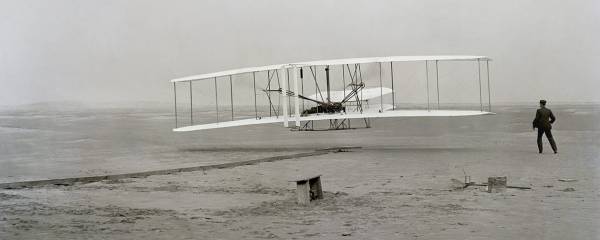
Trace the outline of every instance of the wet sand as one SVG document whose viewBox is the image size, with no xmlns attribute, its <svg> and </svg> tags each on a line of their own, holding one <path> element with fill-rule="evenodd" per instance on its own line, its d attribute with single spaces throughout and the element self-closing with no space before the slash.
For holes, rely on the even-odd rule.
<svg viewBox="0 0 600 240">
<path fill-rule="evenodd" d="M 499 108 L 497 116 L 478 118 L 440 119 L 415 119 L 375 121 L 374 128 L 332 132 L 287 132 L 276 130 L 254 142 L 222 137 L 214 131 L 206 135 L 194 134 L 183 138 L 198 139 L 197 143 L 173 149 L 195 149 L 189 158 L 211 158 L 203 153 L 222 157 L 236 151 L 244 159 L 262 153 L 251 149 L 269 149 L 271 153 L 300 152 L 323 146 L 346 145 L 363 146 L 358 150 L 223 169 L 108 181 L 68 186 L 50 186 L 30 189 L 0 190 L 0 239 L 316 239 L 600 239 L 600 211 L 600 125 L 600 109 L 596 106 L 565 106 L 553 109 L 559 118 L 554 133 L 559 145 L 559 154 L 538 154 L 535 144 L 535 134 L 530 128 L 530 109 L 514 107 Z M 321 174 L 325 198 L 305 207 L 295 204 L 294 184 L 289 182 L 295 175 Z M 453 179 L 463 180 L 465 173 L 478 183 L 486 182 L 488 176 L 507 176 L 509 185 L 532 187 L 531 190 L 508 189 L 503 193 L 486 193 L 483 187 L 459 188 Z M 261 132 L 243 131 L 245 137 L 256 137 Z M 558 179 L 573 179 L 577 181 L 562 182 Z M 163 166 L 175 166 L 164 160 Z M 229 141 L 224 148 L 219 141 Z"/>
</svg>

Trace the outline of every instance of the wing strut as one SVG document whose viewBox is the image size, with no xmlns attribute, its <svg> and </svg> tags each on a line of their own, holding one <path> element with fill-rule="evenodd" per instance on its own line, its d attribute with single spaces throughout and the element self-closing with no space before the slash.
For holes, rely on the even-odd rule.
<svg viewBox="0 0 600 240">
<path fill-rule="evenodd" d="M 437 98 L 437 108 L 439 111 L 440 107 L 440 103 L 439 88 L 439 75 L 438 60 L 435 60 L 436 76 L 436 82 Z"/>
<path fill-rule="evenodd" d="M 283 101 L 283 114 L 282 112 L 284 127 L 288 127 L 289 125 L 288 119 L 289 115 L 288 110 L 289 104 L 287 95 L 282 95 L 284 96 Z M 287 91 L 287 78 L 287 70 L 283 67 L 282 66 L 281 71 L 278 71 L 278 77 L 280 74 L 283 79 L 281 79 L 283 91 Z M 281 102 L 280 100 L 280 105 L 282 105 Z"/>
<path fill-rule="evenodd" d="M 300 67 L 300 72 L 301 88 L 301 94 L 304 95 L 304 91 L 303 76 L 303 69 L 304 68 Z M 302 111 L 306 110 L 305 109 L 304 101 L 302 101 Z"/>
<path fill-rule="evenodd" d="M 429 73 L 428 66 L 428 62 L 426 59 L 425 64 L 426 76 L 426 80 L 427 98 L 427 110 L 430 111 L 430 101 L 429 80 Z"/>
<path fill-rule="evenodd" d="M 394 83 L 394 79 L 393 66 L 393 62 L 390 62 L 390 67 L 391 79 L 392 95 L 392 110 L 395 110 L 395 98 Z"/>
<path fill-rule="evenodd" d="M 257 102 L 256 85 L 256 72 L 252 72 L 253 77 L 253 81 L 254 97 L 254 104 L 255 114 L 255 118 L 258 119 L 257 106 Z"/>
<path fill-rule="evenodd" d="M 488 96 L 488 102 L 489 112 L 492 112 L 491 99 L 490 82 L 489 62 L 489 61 L 490 60 L 486 60 L 486 68 L 487 78 Z"/>
<path fill-rule="evenodd" d="M 191 125 L 194 125 L 193 118 L 193 106 L 192 89 L 192 81 L 189 81 L 189 85 L 190 91 L 189 89 L 190 95 L 190 121 Z"/>
<path fill-rule="evenodd" d="M 292 68 L 292 72 L 293 84 L 294 84 L 293 89 L 295 93 L 296 97 L 294 100 L 294 115 L 295 127 L 300 127 L 300 105 L 299 107 L 300 99 L 296 96 L 300 95 L 298 93 L 298 70 L 297 66 Z"/>
<path fill-rule="evenodd" d="M 380 113 L 383 112 L 383 95 L 382 78 L 382 64 L 383 63 L 379 62 L 379 74 L 380 90 Z"/>
<path fill-rule="evenodd" d="M 478 71 L 478 78 L 479 88 L 480 106 L 480 111 L 484 112 L 483 111 L 483 103 L 482 96 L 481 79 L 481 64 L 479 59 L 477 59 Z"/>
<path fill-rule="evenodd" d="M 174 98 L 174 105 L 175 109 L 174 107 L 175 119 L 175 128 L 179 127 L 178 126 L 177 115 L 177 97 L 176 88 L 176 84 L 177 83 L 173 82 Z"/>
<path fill-rule="evenodd" d="M 215 77 L 214 80 L 215 94 L 216 116 L 217 123 L 219 123 L 219 112 L 218 99 L 217 82 L 217 77 Z"/>
<path fill-rule="evenodd" d="M 326 84 L 327 98 L 327 102 L 330 103 L 331 103 L 330 92 L 330 81 L 329 70 L 329 66 L 327 66 L 325 67 L 326 79 Z"/>
<path fill-rule="evenodd" d="M 232 75 L 229 75 L 230 89 L 230 96 L 231 112 L 231 118 L 233 122 L 234 119 L 234 114 L 233 97 L 233 90 L 232 79 Z"/>
</svg>

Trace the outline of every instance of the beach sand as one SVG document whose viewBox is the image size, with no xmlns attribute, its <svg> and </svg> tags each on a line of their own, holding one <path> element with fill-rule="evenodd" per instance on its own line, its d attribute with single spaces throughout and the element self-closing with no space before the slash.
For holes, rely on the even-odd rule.
<svg viewBox="0 0 600 240">
<path fill-rule="evenodd" d="M 491 239 L 600 239 L 600 125 L 600 108 L 596 105 L 573 106 L 553 107 L 558 119 L 554 131 L 560 154 L 552 154 L 546 141 L 546 153 L 538 155 L 531 123 L 534 108 L 505 106 L 497 109 L 498 115 L 466 118 L 432 119 L 401 119 L 375 120 L 373 128 L 330 132 L 290 132 L 277 126 L 264 126 L 250 129 L 244 128 L 233 138 L 234 129 L 182 135 L 168 135 L 163 139 L 153 139 L 156 148 L 150 148 L 143 142 L 127 151 L 116 145 L 116 151 L 90 152 L 94 159 L 117 158 L 121 151 L 123 163 L 106 162 L 73 166 L 81 171 L 112 173 L 236 161 L 311 151 L 319 148 L 341 146 L 359 146 L 363 148 L 343 152 L 221 169 L 61 186 L 0 190 L 0 239 Z M 13 158 L 3 158 L 13 169 L 2 168 L 4 182 L 60 177 L 81 176 L 68 171 L 51 171 L 69 163 L 69 159 L 52 163 L 44 162 L 47 171 L 29 169 L 37 153 L 11 151 Z M 295 201 L 295 183 L 289 181 L 296 176 L 321 174 L 325 197 L 306 206 L 298 206 Z M 507 176 L 509 185 L 531 187 L 531 190 L 508 189 L 501 193 L 487 193 L 484 187 L 473 186 L 462 189 L 459 183 L 467 174 L 473 182 L 482 183 L 492 176 Z M 92 134 L 79 131 L 80 136 L 99 142 L 108 141 L 102 134 Z M 85 143 L 60 143 L 75 149 Z M 152 128 L 164 122 L 137 125 Z M 135 132 L 131 138 L 148 139 L 148 135 L 136 136 Z M 18 164 L 17 157 L 29 164 Z M 49 154 L 39 149 L 38 155 Z M 145 153 L 136 158 L 136 151 Z"/>
</svg>

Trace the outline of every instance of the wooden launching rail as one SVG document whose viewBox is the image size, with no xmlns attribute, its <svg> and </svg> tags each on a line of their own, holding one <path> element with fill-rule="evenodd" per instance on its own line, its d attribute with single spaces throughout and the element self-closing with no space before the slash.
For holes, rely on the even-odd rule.
<svg viewBox="0 0 600 240">
<path fill-rule="evenodd" d="M 29 188 L 49 186 L 66 186 L 78 183 L 82 184 L 107 180 L 116 180 L 130 178 L 141 178 L 156 175 L 163 175 L 174 174 L 182 172 L 202 171 L 216 169 L 231 168 L 246 165 L 256 164 L 264 162 L 270 162 L 289 159 L 303 158 L 304 157 L 315 156 L 338 152 L 345 152 L 351 149 L 359 149 L 362 147 L 355 147 L 349 146 L 347 147 L 334 147 L 323 149 L 318 149 L 314 151 L 263 158 L 244 161 L 200 166 L 168 169 L 140 172 L 108 175 L 76 177 L 55 179 L 50 179 L 27 181 L 16 182 L 0 183 L 0 189 L 14 189 Z"/>
</svg>

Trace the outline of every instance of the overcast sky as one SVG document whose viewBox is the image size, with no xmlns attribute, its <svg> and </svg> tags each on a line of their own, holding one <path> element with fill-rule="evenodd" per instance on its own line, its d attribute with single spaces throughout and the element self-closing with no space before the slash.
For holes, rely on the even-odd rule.
<svg viewBox="0 0 600 240">
<path fill-rule="evenodd" d="M 172 102 L 172 89 L 168 79 L 233 68 L 320 59 L 398 55 L 430 55 L 445 54 L 484 55 L 492 57 L 492 102 L 534 102 L 541 98 L 565 102 L 600 101 L 600 1 L 524 0 L 483 1 L 479 0 L 458 1 L 444 0 L 384 1 L 291 1 L 271 0 L 236 1 L 220 0 L 209 1 L 87 0 L 0 0 L 0 105 L 15 105 L 49 101 L 112 102 L 143 101 Z"/>
</svg>

